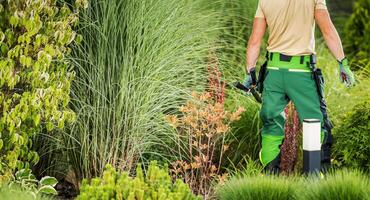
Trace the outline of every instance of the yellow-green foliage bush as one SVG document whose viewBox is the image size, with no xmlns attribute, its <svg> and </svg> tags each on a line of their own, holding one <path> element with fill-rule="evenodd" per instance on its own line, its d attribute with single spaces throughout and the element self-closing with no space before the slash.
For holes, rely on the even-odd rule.
<svg viewBox="0 0 370 200">
<path fill-rule="evenodd" d="M 160 168 L 155 161 L 152 161 L 149 166 L 146 174 L 144 175 L 141 165 L 138 165 L 136 171 L 136 177 L 130 177 L 128 172 L 117 173 L 113 167 L 109 165 L 107 165 L 102 178 L 93 178 L 90 183 L 90 185 L 86 179 L 83 180 L 80 194 L 77 198 L 77 200 L 101 199 L 103 200 L 107 199 L 128 200 L 145 200 L 149 199 L 154 200 L 183 200 L 200 199 L 193 194 L 185 183 L 180 180 L 176 180 L 174 184 L 168 172 L 167 166 L 164 169 Z"/>
<path fill-rule="evenodd" d="M 0 120 L 0 180 L 8 179 L 15 169 L 27 168 L 31 164 L 37 163 L 39 158 L 36 152 L 30 150 L 32 145 L 31 137 L 41 130 L 39 129 L 44 126 L 50 131 L 56 127 L 63 128 L 64 124 L 71 121 L 75 118 L 73 112 L 67 108 L 69 101 L 70 84 L 74 76 L 68 64 L 63 58 L 71 52 L 69 46 L 78 36 L 73 30 L 78 21 L 78 9 L 87 6 L 87 1 L 76 1 L 75 10 L 71 10 L 67 5 L 58 6 L 56 0 L 19 0 L 15 1 L 1 1 L 0 8 L 0 108 L 1 115 Z"/>
<path fill-rule="evenodd" d="M 345 39 L 344 41 L 346 48 L 347 53 L 351 56 L 351 58 L 354 69 L 362 68 L 366 69 L 370 71 L 370 43 L 369 45 L 370 37 L 370 0 L 357 0 L 355 4 L 353 9 L 354 11 L 346 27 L 345 32 Z"/>
</svg>

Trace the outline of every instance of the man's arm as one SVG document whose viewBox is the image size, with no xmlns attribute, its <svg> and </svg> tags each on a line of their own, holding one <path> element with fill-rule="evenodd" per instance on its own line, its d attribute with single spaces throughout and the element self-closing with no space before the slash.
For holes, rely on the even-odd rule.
<svg viewBox="0 0 370 200">
<path fill-rule="evenodd" d="M 331 20 L 328 10 L 324 9 L 316 9 L 315 12 L 315 20 L 319 27 L 322 33 L 328 47 L 333 55 L 338 61 L 342 61 L 345 57 L 343 49 L 341 40 L 337 31 L 334 25 Z"/>
<path fill-rule="evenodd" d="M 325 9 L 316 9 L 315 12 L 315 19 L 319 27 L 330 50 L 339 63 L 340 76 L 340 80 L 348 86 L 351 86 L 355 84 L 355 79 L 354 75 L 350 69 L 349 63 L 347 58 L 346 58 L 344 53 L 342 44 L 339 35 L 330 18 L 329 12 Z"/>
<path fill-rule="evenodd" d="M 250 37 L 248 42 L 247 53 L 247 71 L 249 72 L 251 68 L 254 68 L 255 66 L 260 53 L 261 42 L 262 42 L 266 29 L 267 26 L 265 18 L 260 18 L 258 17 L 254 19 L 254 20 L 252 33 Z"/>
</svg>

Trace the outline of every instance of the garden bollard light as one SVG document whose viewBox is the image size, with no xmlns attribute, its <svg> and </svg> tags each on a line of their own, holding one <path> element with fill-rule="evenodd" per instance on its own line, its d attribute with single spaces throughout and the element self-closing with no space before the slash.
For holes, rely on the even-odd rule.
<svg viewBox="0 0 370 200">
<path fill-rule="evenodd" d="M 321 157 L 321 124 L 320 120 L 316 119 L 307 119 L 303 120 L 303 172 L 306 173 L 319 173 L 320 171 Z"/>
</svg>

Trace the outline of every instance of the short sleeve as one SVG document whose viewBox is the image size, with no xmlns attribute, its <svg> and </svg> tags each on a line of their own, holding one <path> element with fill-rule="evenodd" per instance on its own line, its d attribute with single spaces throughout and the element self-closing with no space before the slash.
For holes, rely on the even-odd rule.
<svg viewBox="0 0 370 200">
<path fill-rule="evenodd" d="M 315 0 L 315 9 L 327 9 L 326 2 L 326 0 Z"/>
<path fill-rule="evenodd" d="M 261 6 L 259 2 L 258 4 L 257 11 L 256 10 L 255 18 L 265 18 L 265 15 L 264 14 Z"/>
</svg>

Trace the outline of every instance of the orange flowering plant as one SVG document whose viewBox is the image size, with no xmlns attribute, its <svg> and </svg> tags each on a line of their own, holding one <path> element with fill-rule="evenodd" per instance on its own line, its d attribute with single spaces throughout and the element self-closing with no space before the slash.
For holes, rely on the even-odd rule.
<svg viewBox="0 0 370 200">
<path fill-rule="evenodd" d="M 211 185 L 213 181 L 223 181 L 227 175 L 220 172 L 220 168 L 224 153 L 228 150 L 228 146 L 225 142 L 225 135 L 229 133 L 230 129 L 230 124 L 235 121 L 240 119 L 241 114 L 245 109 L 241 107 L 234 112 L 225 111 L 223 101 L 217 100 L 211 92 L 207 92 L 200 94 L 193 92 L 192 99 L 178 110 L 182 113 L 178 116 L 174 115 L 167 115 L 166 118 L 173 127 L 177 131 L 180 142 L 185 150 L 186 154 L 185 159 L 173 162 L 171 170 L 174 178 L 183 178 L 185 182 L 189 184 L 194 193 L 203 195 L 205 198 L 211 194 Z"/>
</svg>

